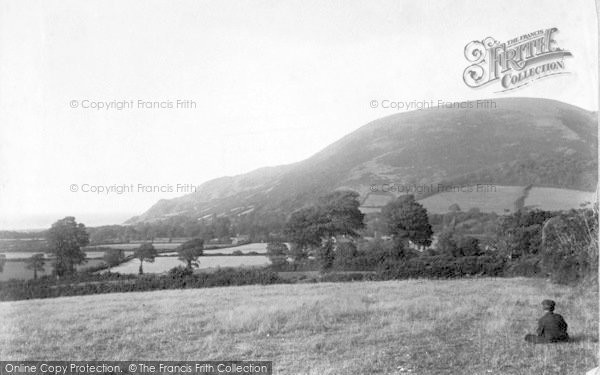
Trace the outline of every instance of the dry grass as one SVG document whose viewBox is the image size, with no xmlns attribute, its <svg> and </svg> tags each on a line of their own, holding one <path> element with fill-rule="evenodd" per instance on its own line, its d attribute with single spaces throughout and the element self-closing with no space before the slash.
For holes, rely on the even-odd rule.
<svg viewBox="0 0 600 375">
<path fill-rule="evenodd" d="M 0 303 L 0 358 L 16 360 L 33 359 L 156 359 L 169 360 L 246 359 L 273 360 L 277 374 L 578 374 L 595 366 L 597 350 L 598 296 L 596 291 L 583 291 L 538 280 L 517 279 L 479 279 L 443 281 L 404 281 L 257 286 L 119 294 Z M 557 311 L 565 316 L 575 343 L 531 346 L 523 341 L 523 336 L 534 329 L 536 320 L 541 314 L 538 303 L 545 298 L 556 299 L 558 306 Z"/>
<path fill-rule="evenodd" d="M 477 208 L 482 212 L 494 212 L 501 214 L 507 210 L 514 213 L 516 200 L 524 195 L 524 188 L 519 186 L 495 186 L 495 189 L 488 191 L 484 190 L 486 185 L 482 185 L 481 191 L 477 191 L 477 186 L 469 186 L 463 191 L 456 191 L 458 192 L 449 191 L 436 194 L 419 201 L 429 212 L 442 213 L 448 212 L 451 205 L 456 204 L 465 212 L 473 208 Z M 437 189 L 437 184 L 433 186 Z M 468 189 L 474 189 L 470 192 Z"/>
</svg>

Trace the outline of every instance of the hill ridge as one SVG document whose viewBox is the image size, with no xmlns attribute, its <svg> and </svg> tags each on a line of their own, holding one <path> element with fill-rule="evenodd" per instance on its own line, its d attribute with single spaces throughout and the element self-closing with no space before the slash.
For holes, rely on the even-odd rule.
<svg viewBox="0 0 600 375">
<path fill-rule="evenodd" d="M 140 216 L 130 219 L 127 223 L 156 220 L 170 215 L 181 214 L 200 218 L 209 215 L 234 215 L 231 210 L 240 207 L 239 212 L 252 210 L 253 214 L 290 212 L 311 202 L 319 195 L 340 188 L 356 190 L 364 199 L 371 185 L 384 183 L 411 184 L 443 183 L 447 184 L 490 183 L 508 185 L 566 188 L 587 191 L 595 191 L 597 178 L 597 114 L 556 100 L 533 98 L 495 98 L 496 109 L 476 109 L 432 108 L 393 114 L 369 122 L 302 161 L 282 165 L 261 167 L 244 174 L 221 177 L 207 181 L 196 192 L 169 200 L 161 200 Z"/>
</svg>

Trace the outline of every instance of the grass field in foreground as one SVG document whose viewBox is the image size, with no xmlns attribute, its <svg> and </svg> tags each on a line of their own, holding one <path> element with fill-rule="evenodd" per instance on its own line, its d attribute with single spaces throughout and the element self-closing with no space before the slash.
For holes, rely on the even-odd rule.
<svg viewBox="0 0 600 375">
<path fill-rule="evenodd" d="M 234 287 L 102 295 L 0 303 L 0 357 L 4 360 L 44 359 L 66 360 L 197 360 L 220 359 L 273 360 L 276 374 L 581 374 L 596 365 L 598 316 L 598 292 L 554 285 L 542 280 L 515 278 L 503 279 L 422 280 Z M 530 345 L 523 342 L 523 336 L 534 329 L 541 312 L 540 301 L 545 298 L 557 300 L 557 312 L 565 315 L 573 343 L 547 345 Z"/>
</svg>

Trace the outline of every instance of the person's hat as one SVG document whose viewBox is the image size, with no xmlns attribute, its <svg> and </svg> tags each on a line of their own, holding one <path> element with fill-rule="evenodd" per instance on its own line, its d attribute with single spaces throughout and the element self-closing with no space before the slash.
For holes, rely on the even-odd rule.
<svg viewBox="0 0 600 375">
<path fill-rule="evenodd" d="M 555 302 L 547 299 L 542 301 L 542 305 L 545 310 L 553 311 L 555 307 Z"/>
</svg>

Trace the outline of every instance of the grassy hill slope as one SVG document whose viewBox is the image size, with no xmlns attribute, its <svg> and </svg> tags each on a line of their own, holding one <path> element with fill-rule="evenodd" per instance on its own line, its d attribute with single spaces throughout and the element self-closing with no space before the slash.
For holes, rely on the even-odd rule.
<svg viewBox="0 0 600 375">
<path fill-rule="evenodd" d="M 598 291 L 584 291 L 550 284 L 542 280 L 518 279 L 473 279 L 428 281 L 424 280 L 255 286 L 100 295 L 0 303 L 0 357 L 6 360 L 60 359 L 81 360 L 189 360 L 232 359 L 273 360 L 276 374 L 401 374 L 409 373 L 432 374 L 581 374 L 596 364 L 598 316 Z M 573 343 L 533 346 L 523 342 L 523 336 L 533 330 L 540 315 L 540 301 L 546 297 L 557 301 L 557 311 L 567 319 Z"/>
<path fill-rule="evenodd" d="M 477 109 L 437 108 L 401 113 L 376 120 L 360 128 L 307 159 L 294 164 L 260 169 L 243 175 L 219 178 L 203 184 L 199 191 L 179 198 L 160 201 L 139 217 L 131 218 L 130 223 L 153 220 L 179 214 L 202 217 L 212 214 L 240 215 L 242 211 L 262 214 L 288 212 L 310 203 L 318 196 L 339 188 L 354 189 L 365 198 L 373 186 L 392 183 L 398 186 L 438 184 L 455 185 L 490 184 L 510 186 L 535 186 L 592 191 L 596 190 L 597 172 L 597 114 L 558 101 L 532 98 L 495 99 L 496 109 Z M 421 194 L 418 198 L 424 198 L 429 194 Z"/>
</svg>

